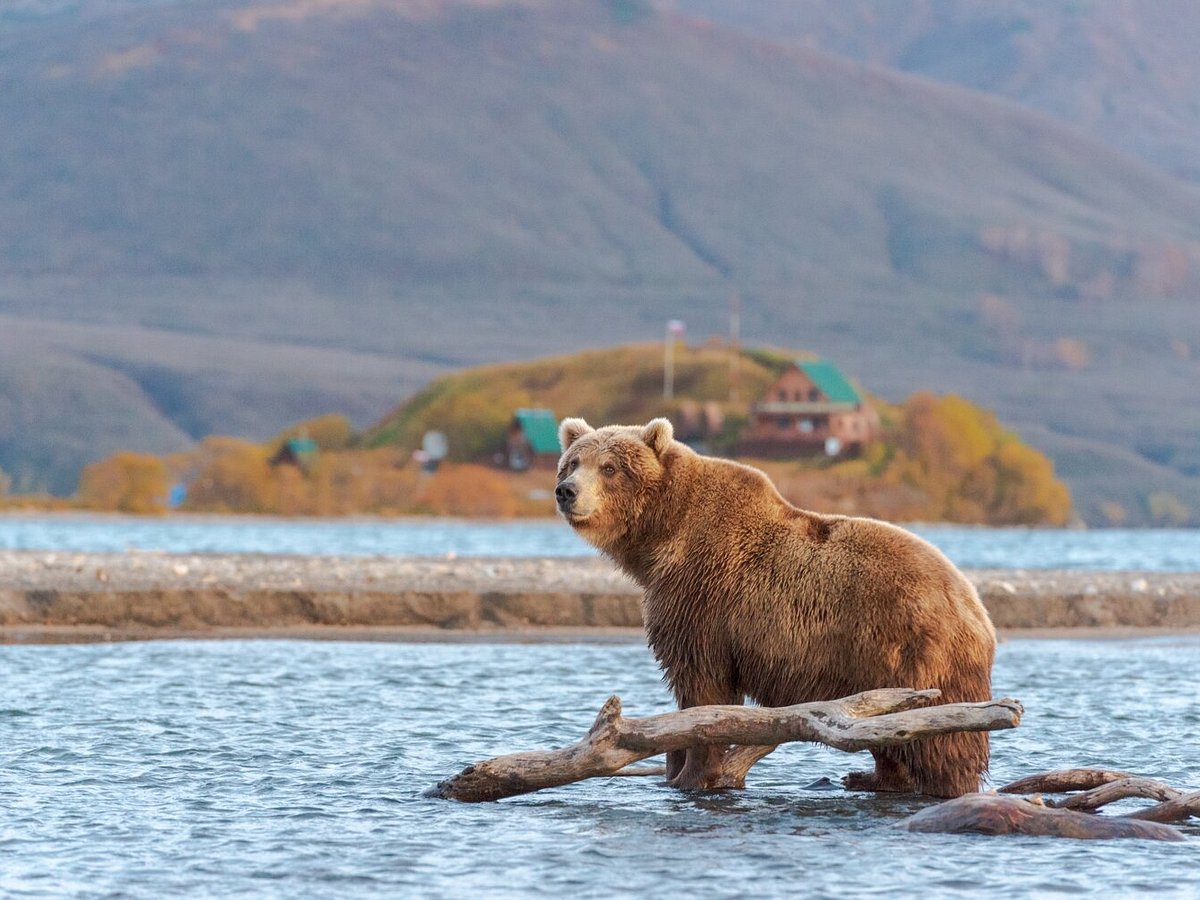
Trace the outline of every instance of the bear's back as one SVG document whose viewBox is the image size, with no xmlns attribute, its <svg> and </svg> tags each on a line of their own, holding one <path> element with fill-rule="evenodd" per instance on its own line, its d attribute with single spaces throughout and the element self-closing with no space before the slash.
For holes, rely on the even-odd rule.
<svg viewBox="0 0 1200 900">
<path fill-rule="evenodd" d="M 767 706 L 838 697 L 883 686 L 942 687 L 968 662 L 974 662 L 974 682 L 990 674 L 995 638 L 989 617 L 969 582 L 935 547 L 903 529 L 870 519 L 798 513 L 788 522 L 770 551 L 747 565 L 720 614 L 727 624 L 731 655 L 738 663 L 744 691 Z M 978 693 L 986 699 L 987 689 L 976 685 L 953 693 Z"/>
</svg>

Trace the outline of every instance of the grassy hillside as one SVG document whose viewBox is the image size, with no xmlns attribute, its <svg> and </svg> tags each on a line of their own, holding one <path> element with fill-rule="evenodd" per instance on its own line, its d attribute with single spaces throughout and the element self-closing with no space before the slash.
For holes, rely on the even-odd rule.
<svg viewBox="0 0 1200 900">
<path fill-rule="evenodd" d="M 1083 440 L 1112 464 L 1132 451 L 1148 463 L 1135 474 L 1144 495 L 1172 477 L 1200 510 L 1200 468 L 1194 388 L 1199 372 L 1200 194 L 1163 173 L 1015 105 L 652 11 L 628 0 L 474 2 L 210 0 L 182 3 L 38 4 L 21 21 L 0 26 L 0 118 L 22 125 L 0 133 L 0 464 L 20 486 L 70 491 L 82 464 L 123 447 L 163 453 L 220 430 L 262 441 L 295 419 L 337 409 L 362 428 L 439 371 L 658 337 L 666 318 L 685 318 L 694 337 L 723 332 L 730 295 L 741 295 L 746 342 L 808 345 L 865 374 L 893 401 L 921 388 L 962 393 L 997 409 L 1005 421 L 1042 432 L 1080 466 L 1093 457 L 1072 450 Z"/>
<path fill-rule="evenodd" d="M 642 422 L 663 414 L 677 419 L 683 405 L 716 401 L 730 418 L 744 418 L 747 401 L 762 395 L 791 357 L 770 351 L 743 352 L 739 358 L 736 379 L 741 402 L 730 403 L 731 356 L 727 349 L 679 346 L 675 352 L 674 398 L 669 401 L 662 398 L 664 350 L 662 343 L 634 345 L 528 362 L 482 367 L 442 377 L 394 410 L 363 436 L 366 446 L 395 444 L 412 450 L 419 446 L 424 432 L 435 429 L 447 434 L 451 460 L 470 461 L 485 457 L 491 448 L 502 446 L 504 433 L 516 408 L 536 406 L 551 408 L 559 418 L 579 415 L 595 423 Z"/>
</svg>

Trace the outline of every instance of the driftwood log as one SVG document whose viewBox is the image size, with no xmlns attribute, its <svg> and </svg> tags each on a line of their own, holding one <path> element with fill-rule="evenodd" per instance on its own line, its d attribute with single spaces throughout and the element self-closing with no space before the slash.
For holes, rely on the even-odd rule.
<svg viewBox="0 0 1200 900">
<path fill-rule="evenodd" d="M 1086 839 L 1137 838 L 1173 841 L 1187 840 L 1180 831 L 1168 825 L 1122 817 L 1097 816 L 1068 809 L 1047 806 L 1037 797 L 1023 797 L 994 794 L 969 794 L 922 810 L 905 820 L 904 827 L 915 832 L 1040 835 Z"/>
<path fill-rule="evenodd" d="M 1200 791 L 1185 792 L 1153 779 L 1133 775 L 1128 773 L 1093 769 L 1067 769 L 1050 772 L 1013 782 L 999 789 L 1000 793 L 1062 793 L 1081 791 L 1058 801 L 1047 801 L 1047 806 L 1091 812 L 1118 800 L 1135 797 L 1156 800 L 1156 805 L 1128 814 L 1122 818 L 1164 823 L 1182 821 L 1192 817 L 1200 818 Z"/>
<path fill-rule="evenodd" d="M 1094 839 L 1130 837 L 1171 841 L 1186 840 L 1185 834 L 1165 823 L 1200 817 L 1200 791 L 1184 792 L 1155 780 L 1118 771 L 1095 769 L 1062 769 L 1024 778 L 999 788 L 998 793 L 969 795 L 922 810 L 902 823 L 911 831 L 1041 835 Z M 1096 815 L 1103 805 L 1130 798 L 1142 798 L 1158 801 L 1151 807 L 1123 815 Z M 1060 799 L 1043 798 L 1044 793 L 1067 795 Z"/>
<path fill-rule="evenodd" d="M 782 742 L 815 741 L 848 752 L 883 748 L 951 732 L 995 730 L 1017 727 L 1023 710 L 1019 702 L 1010 699 L 925 706 L 939 695 L 938 691 L 894 688 L 869 691 L 839 700 L 773 708 L 734 706 L 703 706 L 642 718 L 623 718 L 620 699 L 613 695 L 604 705 L 584 739 L 564 749 L 516 753 L 479 762 L 446 779 L 428 792 L 432 796 L 470 802 L 491 801 L 596 777 L 632 774 L 660 774 L 661 768 L 626 769 L 632 762 L 700 744 L 735 744 L 725 755 L 718 787 L 743 788 L 747 771 Z"/>
</svg>

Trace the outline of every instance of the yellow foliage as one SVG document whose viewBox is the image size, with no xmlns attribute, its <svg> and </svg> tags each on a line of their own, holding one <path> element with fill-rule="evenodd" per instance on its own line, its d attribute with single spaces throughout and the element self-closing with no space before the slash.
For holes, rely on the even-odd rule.
<svg viewBox="0 0 1200 900">
<path fill-rule="evenodd" d="M 129 452 L 120 452 L 112 456 L 88 466 L 83 470 L 77 494 L 80 502 L 90 508 L 142 514 L 165 512 L 168 489 L 168 471 L 165 462 L 159 457 Z"/>
<path fill-rule="evenodd" d="M 904 406 L 905 415 L 897 439 L 898 446 L 913 459 L 920 461 L 920 466 L 930 478 L 937 478 L 939 472 L 961 473 L 979 466 L 992 450 L 1001 431 L 993 415 L 954 395 L 939 397 L 923 392 L 912 396 Z"/>
<path fill-rule="evenodd" d="M 1066 522 L 1070 512 L 1071 502 L 1068 488 L 1055 477 L 1051 460 L 1036 450 L 1012 439 L 1000 445 L 995 452 L 993 466 L 996 472 L 996 483 L 991 506 L 991 522 L 1028 525 L 1041 524 L 1061 525 Z"/>
<path fill-rule="evenodd" d="M 516 513 L 517 503 L 506 477 L 500 471 L 475 464 L 464 464 L 455 466 L 443 466 L 429 478 L 419 491 L 418 499 L 421 504 L 442 514 L 459 516 L 492 518 L 510 517 Z"/>
<path fill-rule="evenodd" d="M 902 420 L 894 434 L 896 449 L 882 475 L 887 482 L 906 484 L 925 493 L 930 501 L 924 516 L 937 520 L 970 523 L 1013 524 L 1065 524 L 1070 512 L 1070 496 L 1064 484 L 1055 478 L 1049 459 L 1002 429 L 994 415 L 957 396 L 936 397 L 927 393 L 917 393 L 904 405 Z"/>
<path fill-rule="evenodd" d="M 196 475 L 189 487 L 184 509 L 200 511 L 265 513 L 271 511 L 272 480 L 267 448 L 240 439 L 227 437 L 210 437 L 203 441 L 197 454 Z"/>
</svg>

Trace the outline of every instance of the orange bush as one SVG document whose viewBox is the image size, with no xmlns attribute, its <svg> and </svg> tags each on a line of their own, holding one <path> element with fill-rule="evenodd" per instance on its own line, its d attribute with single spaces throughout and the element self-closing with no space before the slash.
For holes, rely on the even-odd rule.
<svg viewBox="0 0 1200 900">
<path fill-rule="evenodd" d="M 264 513 L 271 511 L 272 487 L 272 472 L 267 460 L 267 448 L 240 439 L 227 437 L 211 437 L 204 440 L 196 455 L 196 473 L 189 487 L 184 509 L 199 511 Z"/>
<path fill-rule="evenodd" d="M 417 501 L 420 506 L 444 515 L 493 518 L 510 517 L 517 512 L 518 503 L 507 478 L 497 470 L 474 464 L 444 465 L 437 472 L 429 476 L 418 492 Z"/>
<path fill-rule="evenodd" d="M 904 405 L 902 419 L 893 436 L 896 449 L 883 470 L 884 480 L 918 489 L 929 497 L 928 518 L 945 521 L 999 524 L 1064 524 L 1070 513 L 1071 504 L 1068 489 L 1055 477 L 1050 460 L 1003 429 L 993 414 L 955 396 L 936 397 L 927 393 L 914 394 Z"/>
<path fill-rule="evenodd" d="M 167 466 L 161 458 L 150 455 L 127 452 L 121 452 L 88 466 L 82 471 L 77 497 L 81 504 L 90 508 L 135 513 L 159 513 L 165 511 L 169 482 Z"/>
</svg>

